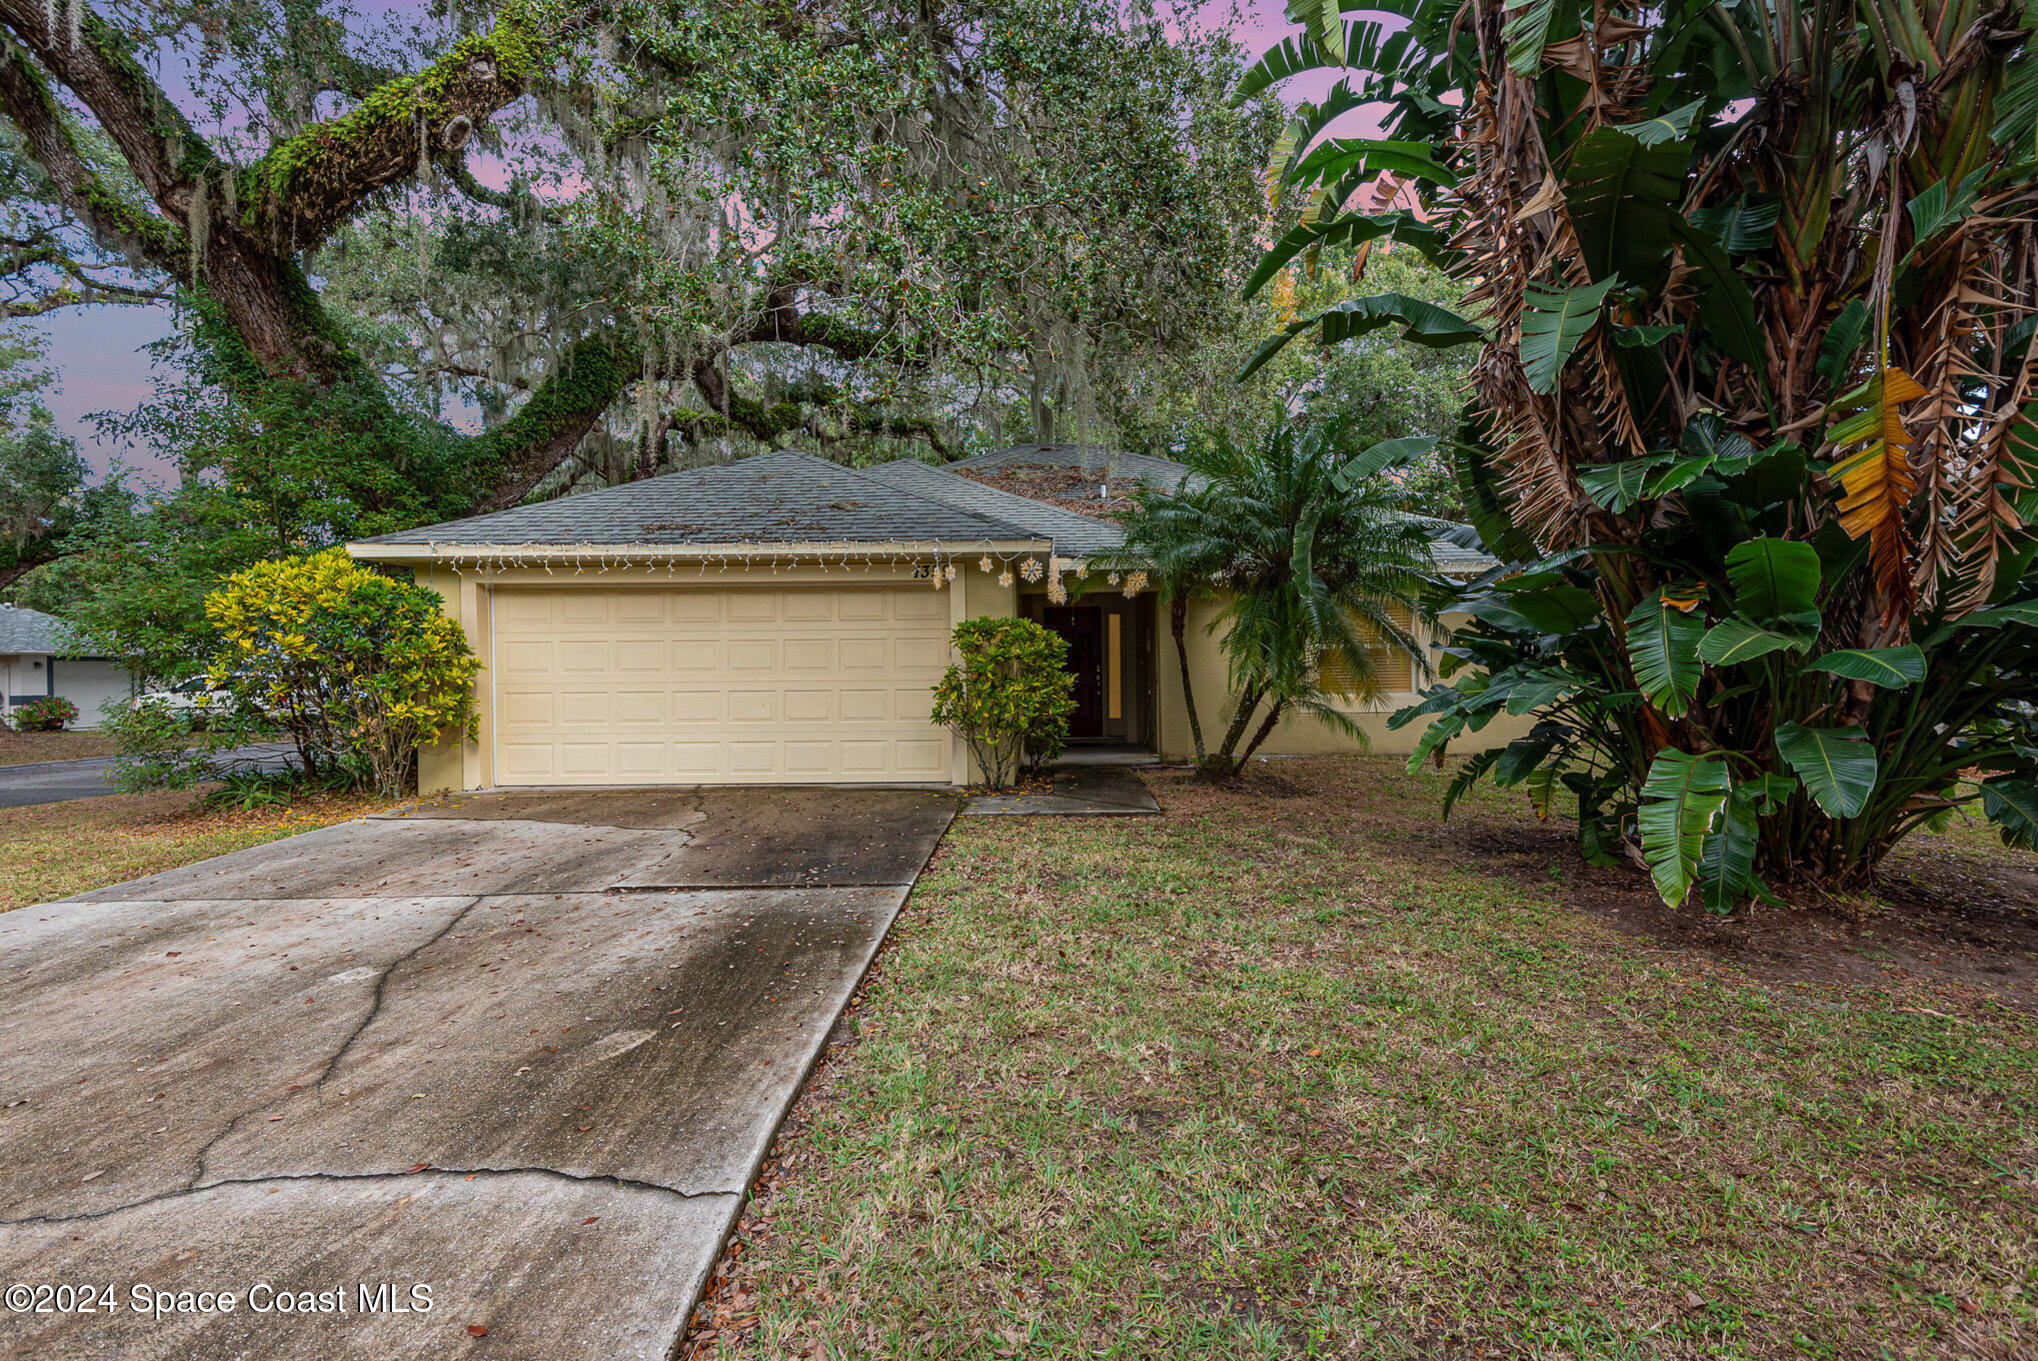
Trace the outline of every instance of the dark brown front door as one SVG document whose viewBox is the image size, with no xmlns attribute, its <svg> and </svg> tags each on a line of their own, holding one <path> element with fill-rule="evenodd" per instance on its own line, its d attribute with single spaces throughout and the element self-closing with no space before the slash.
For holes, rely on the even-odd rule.
<svg viewBox="0 0 2038 1361">
<path fill-rule="evenodd" d="M 1076 678 L 1074 695 L 1077 707 L 1071 717 L 1069 731 L 1072 738 L 1099 738 L 1103 736 L 1103 656 L 1101 611 L 1093 606 L 1049 607 L 1043 610 L 1042 624 L 1067 642 L 1066 667 Z"/>
</svg>

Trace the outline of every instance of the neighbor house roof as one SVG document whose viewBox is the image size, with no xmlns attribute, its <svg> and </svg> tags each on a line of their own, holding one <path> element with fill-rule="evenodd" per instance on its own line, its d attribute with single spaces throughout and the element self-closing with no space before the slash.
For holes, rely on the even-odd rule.
<svg viewBox="0 0 2038 1361">
<path fill-rule="evenodd" d="M 975 514 L 980 514 L 1023 527 L 1031 536 L 1051 540 L 1057 555 L 1074 558 L 1093 556 L 1118 549 L 1123 544 L 1124 533 L 1118 525 L 998 489 L 909 457 L 860 470 L 863 474 Z"/>
<path fill-rule="evenodd" d="M 629 483 L 482 516 L 385 535 L 364 541 L 368 545 L 624 545 L 1001 542 L 1042 538 L 1020 525 L 906 489 L 896 483 L 801 452 L 787 450 Z"/>
<path fill-rule="evenodd" d="M 47 613 L 0 603 L 0 654 L 62 654 L 99 655 L 87 651 L 82 637 L 67 623 Z"/>
</svg>

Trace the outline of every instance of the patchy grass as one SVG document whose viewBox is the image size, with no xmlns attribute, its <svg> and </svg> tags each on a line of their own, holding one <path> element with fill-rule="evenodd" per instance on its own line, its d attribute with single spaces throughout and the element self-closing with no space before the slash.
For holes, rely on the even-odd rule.
<svg viewBox="0 0 2038 1361">
<path fill-rule="evenodd" d="M 1855 974 L 1827 942 L 1765 978 L 1706 942 L 1639 935 L 1601 909 L 1625 876 L 1595 883 L 1557 837 L 1490 795 L 1439 825 L 1435 778 L 1406 779 L 1391 761 L 1285 762 L 1242 793 L 1211 793 L 1163 778 L 1161 819 L 960 819 L 912 896 L 859 1009 L 858 1037 L 825 1066 L 797 1107 L 739 1232 L 691 1354 L 818 1357 L 2030 1357 L 2038 1345 L 2038 1018 L 2021 991 L 1872 965 Z M 2026 874 L 2038 860 L 1996 849 L 2000 864 Z"/>
<path fill-rule="evenodd" d="M 0 912 L 61 898 L 360 816 L 393 805 L 369 796 L 301 795 L 292 806 L 243 811 L 198 811 L 189 792 L 112 796 L 0 810 Z"/>
<path fill-rule="evenodd" d="M 0 728 L 0 767 L 118 755 L 118 744 L 108 735 L 92 732 L 25 733 Z"/>
</svg>

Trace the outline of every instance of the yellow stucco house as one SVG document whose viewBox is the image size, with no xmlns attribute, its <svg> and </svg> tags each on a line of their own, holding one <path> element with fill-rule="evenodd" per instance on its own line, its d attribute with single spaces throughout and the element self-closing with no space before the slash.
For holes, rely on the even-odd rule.
<svg viewBox="0 0 2038 1361">
<path fill-rule="evenodd" d="M 1135 479 L 1172 491 L 1189 471 L 1167 460 L 1068 446 L 1020 446 L 937 468 L 911 459 L 857 470 L 789 450 L 350 544 L 355 559 L 401 567 L 438 592 L 485 664 L 477 682 L 478 738 L 421 752 L 420 788 L 738 783 L 968 783 L 973 775 L 964 743 L 930 722 L 931 688 L 949 663 L 953 624 L 983 615 L 1028 616 L 1067 638 L 1077 697 L 1072 743 L 1127 748 L 1178 761 L 1192 754 L 1177 662 L 1153 594 L 1136 578 L 1104 582 L 1088 563 L 1120 545 L 1118 525 L 1074 506 L 1110 506 Z M 1207 732 L 1225 699 L 1225 658 L 1207 627 L 1217 607 L 1203 603 L 1190 616 L 1191 670 Z M 1354 750 L 1354 744 L 1313 717 L 1286 719 L 1260 750 L 1265 756 Z M 1353 710 L 1378 752 L 1410 751 L 1420 727 L 1388 732 L 1385 718 L 1408 701 L 1408 690 Z M 1440 542 L 1439 565 L 1448 572 L 1476 572 L 1484 561 Z"/>
</svg>

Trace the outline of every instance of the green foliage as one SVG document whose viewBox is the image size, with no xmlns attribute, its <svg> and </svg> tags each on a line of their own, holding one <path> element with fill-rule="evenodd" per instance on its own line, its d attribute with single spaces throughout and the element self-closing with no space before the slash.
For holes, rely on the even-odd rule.
<svg viewBox="0 0 2038 1361">
<path fill-rule="evenodd" d="M 1470 753 L 1445 806 L 1481 779 L 1527 790 L 1540 810 L 1560 787 L 1577 800 L 1580 849 L 1598 864 L 1644 859 L 1662 897 L 1725 911 L 1793 880 L 1859 886 L 1907 833 L 1975 803 L 2011 844 L 2030 844 L 2038 758 L 2038 446 L 2029 435 L 2027 298 L 2038 284 L 2031 25 L 1992 36 L 1940 0 L 1906 0 L 1861 22 L 1772 0 L 1615 13 L 1499 0 L 1411 0 L 1394 62 L 1354 55 L 1347 85 L 1385 106 L 1383 136 L 1448 152 L 1449 195 L 1420 176 L 1395 186 L 1483 307 L 1471 415 L 1452 446 L 1467 519 L 1501 565 L 1466 587 L 1459 604 L 1473 619 L 1444 650 L 1445 680 L 1393 722 L 1426 721 L 1418 762 L 1503 715 L 1536 717 L 1529 735 Z M 1289 256 L 1313 240 L 1378 232 L 1338 204 L 1277 239 Z M 1913 102 L 1909 72 L 1933 71 L 1935 101 Z M 1763 92 L 1802 91 L 1786 110 Z M 1310 158 L 1297 147 L 1289 187 Z"/>
<path fill-rule="evenodd" d="M 1022 759 L 1037 765 L 1056 758 L 1066 746 L 1069 720 L 1075 708 L 1074 675 L 1066 669 L 1066 640 L 1033 621 L 1006 616 L 965 620 L 956 626 L 950 639 L 960 658 L 934 686 L 933 720 L 961 734 L 981 767 L 986 785 L 995 790 L 1008 785 Z"/>
<path fill-rule="evenodd" d="M 1360 741 L 1365 737 L 1346 711 L 1351 703 L 1380 697 L 1379 652 L 1404 653 L 1418 676 L 1428 667 L 1420 642 L 1400 618 L 1431 624 L 1438 595 L 1427 523 L 1405 512 L 1409 494 L 1384 471 L 1423 450 L 1418 441 L 1361 448 L 1352 441 L 1350 422 L 1335 419 L 1281 427 L 1251 446 L 1221 438 L 1185 456 L 1196 478 L 1174 495 L 1140 493 L 1119 566 L 1149 573 L 1169 599 L 1208 594 L 1222 601 L 1212 629 L 1219 632 L 1228 662 L 1230 701 L 1217 747 L 1203 750 L 1200 715 L 1195 722 L 1200 770 L 1206 778 L 1231 778 L 1289 712 L 1309 714 Z M 1177 649 L 1186 698 L 1195 707 L 1186 652 Z"/>
<path fill-rule="evenodd" d="M 274 733 L 261 716 L 238 706 L 209 707 L 202 698 L 200 707 L 189 710 L 175 708 L 162 697 L 144 697 L 131 704 L 109 706 L 101 730 L 117 742 L 121 753 L 109 773 L 109 781 L 125 793 L 188 789 L 239 773 L 240 762 L 229 754 L 252 741 L 272 738 Z"/>
<path fill-rule="evenodd" d="M 47 696 L 14 704 L 9 715 L 16 730 L 24 732 L 59 732 L 79 717 L 79 711 L 73 702 L 63 696 Z"/>
<path fill-rule="evenodd" d="M 1644 857 L 1657 889 L 1667 903 L 1681 902 L 1692 886 L 1709 832 L 1725 807 L 1732 785 L 1724 760 L 1667 749 L 1658 754 L 1641 789 L 1641 804 L 1638 817 Z M 1725 859 L 1729 852 L 1722 850 L 1718 858 Z"/>
<path fill-rule="evenodd" d="M 433 591 L 358 567 L 339 549 L 306 557 L 261 563 L 237 573 L 206 599 L 207 614 L 221 641 L 208 676 L 243 708 L 269 717 L 295 742 L 306 773 L 315 777 L 358 760 L 384 797 L 398 796 L 413 773 L 417 747 L 445 739 L 471 737 L 474 719 L 472 681 L 480 665 L 457 622 L 445 616 Z"/>
</svg>

